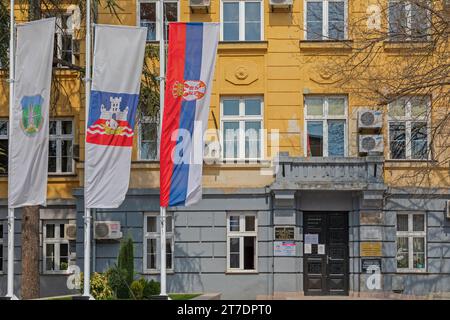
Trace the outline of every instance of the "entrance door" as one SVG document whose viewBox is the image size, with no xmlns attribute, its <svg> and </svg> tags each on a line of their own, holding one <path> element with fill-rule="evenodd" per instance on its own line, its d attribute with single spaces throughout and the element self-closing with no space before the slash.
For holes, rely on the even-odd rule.
<svg viewBox="0 0 450 320">
<path fill-rule="evenodd" d="M 349 271 L 348 244 L 348 214 L 339 212 L 304 212 L 303 220 L 304 248 L 303 262 L 304 268 L 304 291 L 305 295 L 348 295 Z"/>
</svg>

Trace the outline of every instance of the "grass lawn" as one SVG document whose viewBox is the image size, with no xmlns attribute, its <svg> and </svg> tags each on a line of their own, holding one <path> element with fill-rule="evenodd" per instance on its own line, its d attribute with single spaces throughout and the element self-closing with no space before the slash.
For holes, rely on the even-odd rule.
<svg viewBox="0 0 450 320">
<path fill-rule="evenodd" d="M 201 295 L 200 293 L 173 293 L 167 295 L 173 300 L 188 300 L 192 299 Z"/>
</svg>

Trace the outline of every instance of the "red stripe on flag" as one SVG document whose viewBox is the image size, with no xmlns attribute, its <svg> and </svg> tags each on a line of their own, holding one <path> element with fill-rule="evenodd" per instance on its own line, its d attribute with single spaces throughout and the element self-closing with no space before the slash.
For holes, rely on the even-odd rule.
<svg viewBox="0 0 450 320">
<path fill-rule="evenodd" d="M 165 94 L 164 108 L 160 148 L 160 205 L 164 207 L 168 206 L 170 194 L 170 188 L 173 170 L 173 165 L 172 156 L 176 146 L 176 138 L 172 139 L 172 135 L 179 127 L 181 106 L 182 102 L 182 96 L 175 96 L 173 93 L 173 86 L 178 81 L 183 81 L 185 58 L 186 36 L 186 27 L 185 23 L 169 23 L 169 37 L 168 56 L 166 77 Z"/>
</svg>

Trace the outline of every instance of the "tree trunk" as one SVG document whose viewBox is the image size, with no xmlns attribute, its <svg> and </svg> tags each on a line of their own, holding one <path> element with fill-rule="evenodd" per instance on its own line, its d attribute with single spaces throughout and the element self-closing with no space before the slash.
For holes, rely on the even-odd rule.
<svg viewBox="0 0 450 320">
<path fill-rule="evenodd" d="M 23 208 L 22 219 L 22 270 L 21 293 L 22 299 L 28 299 L 39 298 L 40 292 L 39 256 L 39 226 L 40 222 L 39 211 L 39 206 L 28 206 Z"/>
</svg>

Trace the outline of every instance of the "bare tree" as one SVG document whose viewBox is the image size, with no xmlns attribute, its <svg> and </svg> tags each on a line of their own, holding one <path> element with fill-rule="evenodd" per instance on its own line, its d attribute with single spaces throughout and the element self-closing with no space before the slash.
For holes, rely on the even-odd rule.
<svg viewBox="0 0 450 320">
<path fill-rule="evenodd" d="M 427 160 L 414 162 L 414 170 L 404 170 L 401 177 L 406 185 L 418 187 L 438 187 L 436 180 L 449 186 L 448 169 L 450 157 L 450 58 L 448 37 L 450 28 L 450 4 L 448 0 L 388 0 L 368 5 L 365 13 L 354 12 L 349 15 L 348 32 L 352 41 L 346 42 L 345 54 L 341 54 L 336 57 L 328 58 L 321 71 L 332 84 L 359 99 L 362 105 L 385 110 L 385 115 L 390 117 L 385 137 L 389 137 L 389 158 L 396 159 Z"/>
</svg>

